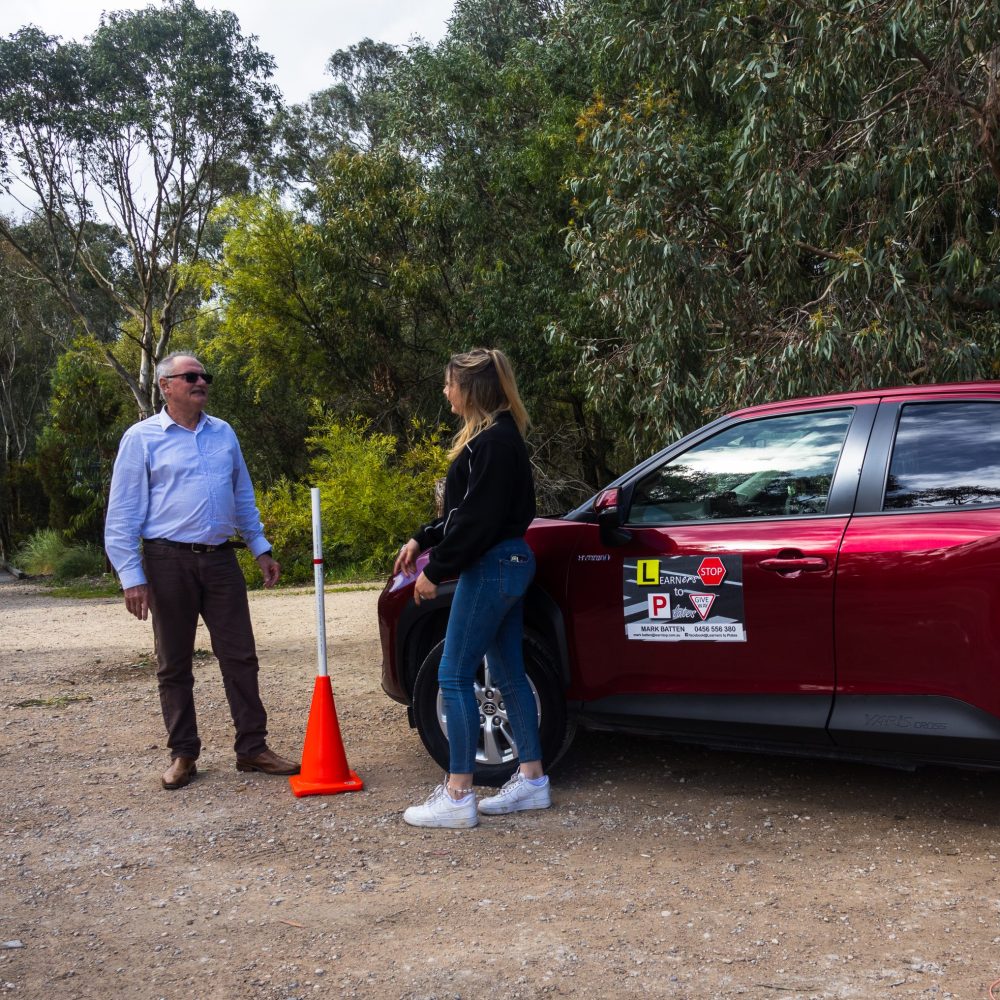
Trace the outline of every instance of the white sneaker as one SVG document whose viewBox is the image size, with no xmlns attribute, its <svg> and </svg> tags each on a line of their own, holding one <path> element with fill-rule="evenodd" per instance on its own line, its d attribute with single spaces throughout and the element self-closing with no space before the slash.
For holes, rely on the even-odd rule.
<svg viewBox="0 0 1000 1000">
<path fill-rule="evenodd" d="M 544 776 L 544 784 L 535 786 L 525 779 L 521 772 L 517 770 L 496 795 L 480 800 L 478 806 L 479 813 L 490 815 L 505 814 L 518 811 L 548 808 L 551 804 L 550 789 L 548 777 Z"/>
<path fill-rule="evenodd" d="M 459 800 L 453 799 L 443 783 L 435 788 L 424 804 L 407 808 L 403 815 L 404 821 L 411 826 L 438 828 L 469 828 L 477 826 L 479 821 L 474 793 L 470 790 L 468 794 Z"/>
</svg>

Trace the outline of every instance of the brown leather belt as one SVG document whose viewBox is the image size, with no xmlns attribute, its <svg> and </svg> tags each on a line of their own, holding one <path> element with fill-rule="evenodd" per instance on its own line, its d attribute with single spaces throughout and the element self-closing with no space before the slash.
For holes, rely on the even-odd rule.
<svg viewBox="0 0 1000 1000">
<path fill-rule="evenodd" d="M 161 538 L 143 539 L 144 543 L 161 545 L 195 553 L 209 553 L 222 550 L 237 548 L 245 548 L 245 542 L 228 540 L 220 544 L 215 545 L 202 543 L 182 542 Z"/>
</svg>

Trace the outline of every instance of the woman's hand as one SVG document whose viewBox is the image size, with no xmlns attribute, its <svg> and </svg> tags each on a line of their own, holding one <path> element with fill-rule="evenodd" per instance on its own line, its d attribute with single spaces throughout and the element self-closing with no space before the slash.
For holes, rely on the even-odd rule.
<svg viewBox="0 0 1000 1000">
<path fill-rule="evenodd" d="M 416 572 L 415 562 L 420 552 L 420 546 L 414 539 L 410 539 L 401 549 L 394 563 L 393 570 L 393 575 L 403 572 L 410 576 Z"/>
<path fill-rule="evenodd" d="M 415 582 L 413 595 L 415 604 L 419 605 L 422 600 L 433 600 L 437 595 L 438 589 L 436 584 L 430 581 L 422 571 Z"/>
</svg>

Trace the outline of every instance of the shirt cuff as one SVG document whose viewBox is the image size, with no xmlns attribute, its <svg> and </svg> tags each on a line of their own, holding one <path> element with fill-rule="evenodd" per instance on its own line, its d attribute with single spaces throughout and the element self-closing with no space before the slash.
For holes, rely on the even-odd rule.
<svg viewBox="0 0 1000 1000">
<path fill-rule="evenodd" d="M 119 574 L 121 586 L 125 590 L 138 586 L 147 584 L 147 579 L 141 569 L 134 569 L 125 571 Z"/>
<path fill-rule="evenodd" d="M 264 536 L 259 536 L 254 542 L 249 544 L 248 547 L 251 554 L 255 559 L 263 554 L 271 551 L 272 547 Z"/>
</svg>

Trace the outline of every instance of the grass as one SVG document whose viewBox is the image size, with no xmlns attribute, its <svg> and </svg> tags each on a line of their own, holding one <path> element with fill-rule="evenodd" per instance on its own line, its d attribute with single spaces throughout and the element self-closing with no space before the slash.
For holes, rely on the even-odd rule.
<svg viewBox="0 0 1000 1000">
<path fill-rule="evenodd" d="M 54 575 L 57 582 L 65 583 L 85 577 L 100 576 L 104 572 L 106 565 L 104 553 L 100 547 L 91 543 L 70 545 L 58 559 L 55 568 Z"/>
<path fill-rule="evenodd" d="M 47 698 L 33 698 L 14 703 L 14 707 L 18 708 L 39 707 L 45 707 L 62 708 L 71 703 L 78 702 L 93 702 L 93 697 L 86 695 L 60 695 Z"/>
<path fill-rule="evenodd" d="M 106 564 L 103 549 L 92 543 L 69 543 L 61 533 L 53 529 L 44 529 L 35 532 L 16 553 L 12 563 L 32 577 L 48 577 L 56 586 L 51 589 L 55 596 L 78 597 L 108 596 L 119 589 L 111 575 L 104 572 Z"/>
<path fill-rule="evenodd" d="M 87 599 L 101 597 L 116 597 L 122 594 L 120 583 L 110 574 L 104 574 L 99 577 L 87 577 L 78 579 L 66 584 L 50 585 L 48 591 L 53 597 L 76 599 Z"/>
<path fill-rule="evenodd" d="M 14 564 L 31 575 L 54 575 L 59 561 L 66 553 L 68 546 L 61 533 L 53 529 L 45 529 L 35 532 L 24 544 L 15 555 Z"/>
<path fill-rule="evenodd" d="M 371 584 L 374 580 L 379 579 L 383 580 L 388 577 L 391 564 L 381 573 L 373 572 L 372 566 L 361 563 L 353 563 L 341 565 L 323 566 L 326 571 L 324 576 L 326 584 L 353 584 L 364 585 Z"/>
</svg>

